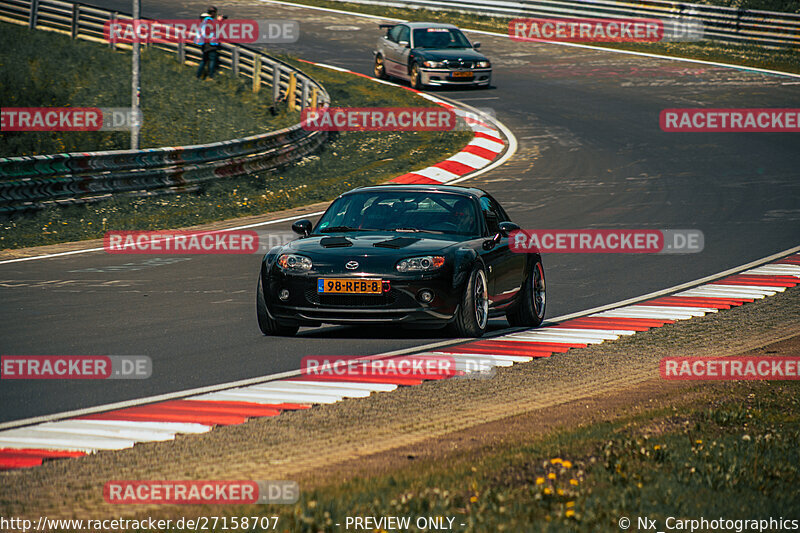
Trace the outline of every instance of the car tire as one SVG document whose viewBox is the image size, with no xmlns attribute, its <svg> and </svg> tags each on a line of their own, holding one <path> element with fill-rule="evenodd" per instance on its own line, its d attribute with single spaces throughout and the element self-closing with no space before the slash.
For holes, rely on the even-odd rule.
<svg viewBox="0 0 800 533">
<path fill-rule="evenodd" d="M 453 325 L 454 333 L 460 337 L 480 337 L 485 333 L 488 321 L 488 284 L 485 272 L 480 266 L 475 266 L 471 273 L 460 302 Z"/>
<path fill-rule="evenodd" d="M 256 302 L 258 324 L 261 331 L 264 335 L 271 336 L 294 336 L 299 329 L 299 326 L 288 326 L 282 325 L 270 317 L 267 308 L 266 301 L 264 297 L 261 274 L 259 275 Z"/>
<path fill-rule="evenodd" d="M 388 79 L 388 75 L 386 74 L 384 58 L 380 55 L 375 55 L 374 73 L 374 77 L 378 79 L 384 80 Z"/>
<path fill-rule="evenodd" d="M 506 314 L 507 319 L 510 325 L 514 327 L 538 327 L 542 322 L 545 314 L 546 304 L 546 296 L 544 270 L 540 259 L 536 259 L 525 281 L 521 295 L 521 301 L 515 308 Z"/>
<path fill-rule="evenodd" d="M 418 90 L 422 90 L 424 87 L 421 80 L 421 75 L 419 71 L 419 67 L 417 63 L 412 63 L 410 71 L 410 76 L 409 81 L 412 88 Z"/>
</svg>

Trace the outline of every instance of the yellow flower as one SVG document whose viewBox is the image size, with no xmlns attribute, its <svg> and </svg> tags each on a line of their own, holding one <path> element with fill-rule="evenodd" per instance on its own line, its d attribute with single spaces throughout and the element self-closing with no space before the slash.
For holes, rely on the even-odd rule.
<svg viewBox="0 0 800 533">
<path fill-rule="evenodd" d="M 559 489 L 561 488 L 557 489 L 557 494 L 560 495 L 564 495 L 564 493 L 563 489 Z"/>
<path fill-rule="evenodd" d="M 470 497 L 470 502 L 474 503 L 477 502 L 477 496 L 474 496 Z"/>
<path fill-rule="evenodd" d="M 551 464 L 557 464 L 562 463 L 562 459 L 558 458 L 554 458 L 552 459 L 551 460 Z"/>
<path fill-rule="evenodd" d="M 566 507 L 571 508 L 569 507 L 574 507 L 575 502 L 573 501 L 570 501 L 566 502 Z"/>
<path fill-rule="evenodd" d="M 556 480 L 556 474 L 551 472 L 547 475 L 548 479 L 554 480 L 555 478 Z"/>
<path fill-rule="evenodd" d="M 578 485 L 578 481 L 577 480 L 573 478 L 574 479 L 570 479 L 569 483 L 574 486 L 576 486 Z"/>
<path fill-rule="evenodd" d="M 562 464 L 563 467 L 568 469 L 572 467 L 572 463 L 569 461 L 563 461 Z"/>
<path fill-rule="evenodd" d="M 694 442 L 697 444 L 702 444 L 703 441 L 699 439 Z"/>
<path fill-rule="evenodd" d="M 654 450 L 660 450 L 661 448 L 661 446 L 659 445 L 655 445 L 654 448 Z"/>
<path fill-rule="evenodd" d="M 565 515 L 566 517 L 570 517 L 574 516 L 575 513 L 574 510 L 570 509 L 566 511 Z"/>
<path fill-rule="evenodd" d="M 536 482 L 537 485 L 540 485 L 544 483 L 544 478 L 542 477 L 537 477 Z"/>
<path fill-rule="evenodd" d="M 552 494 L 552 490 L 548 487 L 544 489 L 544 494 L 548 495 L 551 494 Z"/>
</svg>

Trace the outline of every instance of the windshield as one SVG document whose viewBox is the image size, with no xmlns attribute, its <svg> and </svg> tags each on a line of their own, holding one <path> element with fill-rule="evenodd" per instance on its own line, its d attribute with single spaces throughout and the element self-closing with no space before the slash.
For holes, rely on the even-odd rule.
<svg viewBox="0 0 800 533">
<path fill-rule="evenodd" d="M 472 237 L 480 237 L 480 232 L 477 214 L 474 202 L 468 197 L 453 194 L 430 192 L 394 191 L 366 192 L 349 194 L 338 199 L 331 205 L 319 221 L 315 229 L 315 233 L 325 233 L 355 231 L 391 231 L 401 233 L 415 233 L 422 232 L 440 234 L 444 233 Z"/>
<path fill-rule="evenodd" d="M 439 49 L 446 48 L 471 48 L 470 43 L 460 30 L 455 28 L 422 28 L 413 30 L 414 39 L 413 46 L 417 48 Z"/>
</svg>

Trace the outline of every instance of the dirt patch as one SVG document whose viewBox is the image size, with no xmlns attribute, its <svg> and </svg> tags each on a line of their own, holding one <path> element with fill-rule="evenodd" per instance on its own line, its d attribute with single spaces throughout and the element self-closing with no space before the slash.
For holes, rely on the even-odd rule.
<svg viewBox="0 0 800 533">
<path fill-rule="evenodd" d="M 761 382 L 705 382 L 701 384 L 678 381 L 665 382 L 659 378 L 642 382 L 628 389 L 576 400 L 456 431 L 441 437 L 340 463 L 327 468 L 322 475 L 300 477 L 302 487 L 306 490 L 329 484 L 340 483 L 356 477 L 366 477 L 382 475 L 408 467 L 413 461 L 448 462 L 456 455 L 462 460 L 480 456 L 499 446 L 512 447 L 536 440 L 549 433 L 606 422 L 652 410 L 702 404 L 712 405 L 731 395 L 734 389 L 750 389 L 756 386 L 761 386 Z M 800 356 L 800 335 L 739 354 L 743 356 Z M 651 437 L 667 433 L 684 425 L 681 420 L 672 417 L 655 420 L 649 425 L 638 428 L 637 433 Z"/>
</svg>

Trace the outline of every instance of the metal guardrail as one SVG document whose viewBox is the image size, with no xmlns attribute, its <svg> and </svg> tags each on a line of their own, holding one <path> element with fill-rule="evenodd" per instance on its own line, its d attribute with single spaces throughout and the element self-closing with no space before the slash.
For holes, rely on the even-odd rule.
<svg viewBox="0 0 800 533">
<path fill-rule="evenodd" d="M 568 18 L 573 17 L 616 18 L 628 17 L 643 18 L 677 19 L 703 24 L 705 38 L 739 44 L 753 44 L 775 48 L 800 48 L 800 14 L 784 13 L 685 3 L 662 0 L 643 0 L 634 3 L 611 0 L 546 0 L 524 1 L 500 0 L 338 0 L 336 1 L 406 8 L 422 8 L 463 12 L 507 18 L 530 17 Z"/>
<path fill-rule="evenodd" d="M 193 191 L 206 181 L 244 175 L 285 165 L 313 153 L 328 137 L 328 132 L 303 130 L 299 123 L 287 128 L 245 138 L 192 146 L 0 158 L 0 214 L 9 214 L 53 205 L 85 203 L 107 199 L 112 195 L 158 195 Z M 219 66 L 253 80 L 253 91 L 270 86 L 275 103 L 282 99 L 295 108 L 329 105 L 330 98 L 323 86 L 296 68 L 255 49 L 239 45 L 227 45 L 220 51 Z M 69 34 L 72 38 L 102 42 L 112 47 L 125 47 L 107 42 L 103 36 L 103 26 L 110 19 L 131 20 L 130 15 L 58 0 L 0 0 L 0 20 L 26 24 L 30 27 L 54 30 Z M 199 62 L 203 54 L 198 45 L 180 43 L 161 43 L 149 45 L 175 52 L 182 63 L 189 61 Z"/>
</svg>

